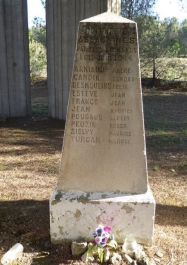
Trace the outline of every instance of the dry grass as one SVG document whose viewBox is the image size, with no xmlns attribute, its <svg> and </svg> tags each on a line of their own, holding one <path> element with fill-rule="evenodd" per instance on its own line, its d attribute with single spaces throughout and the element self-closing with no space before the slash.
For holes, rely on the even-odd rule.
<svg viewBox="0 0 187 265">
<path fill-rule="evenodd" d="M 72 260 L 67 246 L 51 246 L 49 238 L 49 222 L 48 201 L 50 194 L 56 183 L 61 154 L 62 139 L 64 127 L 64 123 L 60 121 L 49 120 L 39 115 L 41 110 L 40 108 L 33 119 L 13 119 L 0 123 L 0 221 L 0 255 L 6 251 L 10 246 L 17 242 L 22 242 L 25 247 L 25 256 L 21 264 L 48 264 L 52 265 L 65 264 L 80 264 L 80 262 Z M 186 239 L 187 233 L 186 227 L 187 223 L 186 176 L 187 163 L 186 150 L 186 125 L 187 119 L 185 110 L 187 95 L 184 93 L 151 93 L 147 91 L 144 96 L 146 132 L 147 138 L 148 163 L 150 179 L 150 184 L 157 202 L 154 246 L 147 251 L 153 256 L 157 249 L 161 249 L 164 255 L 159 264 L 168 265 L 182 265 L 187 259 Z M 40 94 L 37 98 L 37 91 L 35 90 L 34 98 L 35 111 L 39 103 L 38 97 L 42 97 L 40 89 Z M 45 100 L 41 103 L 46 106 Z"/>
<path fill-rule="evenodd" d="M 1 153 L 0 160 L 0 179 L 1 183 L 0 188 L 0 192 L 1 200 L 15 200 L 32 199 L 39 200 L 48 199 L 51 188 L 55 185 L 58 170 L 63 131 L 63 123 L 44 120 L 34 121 L 30 120 L 28 124 L 26 120 L 13 120 L 15 121 L 6 122 L 6 126 L 1 128 L 0 153 Z M 24 124 L 23 128 L 21 128 L 23 122 Z"/>
</svg>

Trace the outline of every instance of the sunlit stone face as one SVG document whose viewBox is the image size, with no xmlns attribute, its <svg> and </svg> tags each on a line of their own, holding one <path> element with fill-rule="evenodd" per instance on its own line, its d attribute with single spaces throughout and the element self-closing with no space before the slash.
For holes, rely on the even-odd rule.
<svg viewBox="0 0 187 265">
<path fill-rule="evenodd" d="M 136 23 L 108 12 L 98 16 L 82 21 L 80 25 L 72 77 L 71 87 L 66 127 L 64 141 L 62 166 L 58 186 L 59 190 L 76 190 L 88 192 L 118 192 L 134 194 L 135 193 L 144 193 L 147 189 L 147 179 L 146 156 L 144 134 L 139 62 L 139 60 Z"/>
</svg>

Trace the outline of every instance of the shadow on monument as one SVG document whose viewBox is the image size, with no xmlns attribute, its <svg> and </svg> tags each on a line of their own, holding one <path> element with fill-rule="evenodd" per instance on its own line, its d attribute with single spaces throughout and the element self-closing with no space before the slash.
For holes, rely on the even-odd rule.
<svg viewBox="0 0 187 265">
<path fill-rule="evenodd" d="M 27 200 L 22 200 L 18 201 L 6 201 L 0 202 L 0 214 L 1 218 L 0 223 L 0 233 L 1 237 L 0 244 L 0 252 L 2 248 L 5 251 L 15 243 L 20 242 L 23 244 L 25 253 L 34 253 L 34 256 L 32 264 L 36 265 L 49 264 L 57 265 L 62 264 L 68 264 L 72 263 L 72 258 L 70 252 L 70 248 L 68 245 L 64 246 L 60 245 L 57 246 L 50 243 L 49 228 L 49 203 L 47 200 L 43 201 Z M 158 204 L 156 210 L 156 224 L 163 226 L 167 225 L 174 226 L 186 226 L 185 217 L 187 213 L 187 207 L 183 207 L 168 205 L 164 205 Z"/>
</svg>

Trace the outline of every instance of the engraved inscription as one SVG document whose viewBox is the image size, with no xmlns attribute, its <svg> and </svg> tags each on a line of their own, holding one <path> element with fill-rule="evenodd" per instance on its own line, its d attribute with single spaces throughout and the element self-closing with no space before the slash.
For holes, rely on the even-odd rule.
<svg viewBox="0 0 187 265">
<path fill-rule="evenodd" d="M 86 193 L 114 193 L 123 195 L 126 194 L 146 194 L 147 188 L 146 153 L 145 149 L 142 100 L 138 46 L 136 23 L 107 12 L 106 13 L 81 21 L 79 25 L 79 31 L 77 39 L 76 52 L 74 60 L 74 66 L 71 83 L 70 97 L 68 105 L 68 110 L 63 147 L 63 160 L 61 166 L 62 175 L 58 187 L 65 192 L 82 191 Z"/>
<path fill-rule="evenodd" d="M 128 99 L 130 95 L 130 85 L 139 82 L 138 69 L 132 67 L 129 63 L 137 52 L 136 33 L 136 28 L 125 24 L 119 27 L 117 25 L 109 24 L 104 25 L 94 24 L 90 25 L 82 23 L 81 25 L 77 48 L 76 63 L 74 68 L 74 72 L 71 85 L 72 92 L 71 122 L 71 135 L 73 143 L 86 144 L 100 144 L 127 145 L 131 144 L 132 136 L 131 122 L 133 115 L 133 107 Z M 105 122 L 107 134 L 99 135 L 99 127 Z M 109 107 L 102 109 L 102 101 L 105 100 L 105 92 L 108 100 L 104 103 Z"/>
</svg>

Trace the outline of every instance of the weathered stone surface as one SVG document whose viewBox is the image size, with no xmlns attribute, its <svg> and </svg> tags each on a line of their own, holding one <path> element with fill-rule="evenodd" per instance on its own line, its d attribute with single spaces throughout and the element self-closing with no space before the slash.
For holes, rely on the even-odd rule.
<svg viewBox="0 0 187 265">
<path fill-rule="evenodd" d="M 61 176 L 58 183 L 58 189 L 63 191 L 78 190 L 88 192 L 118 192 L 134 194 L 143 193 L 147 191 L 147 175 L 145 141 L 143 122 L 142 97 L 141 91 L 139 61 L 136 23 L 110 13 L 106 13 L 81 21 L 80 24 L 77 47 L 72 78 L 70 96 L 64 142 L 63 155 L 63 161 L 61 171 Z"/>
<path fill-rule="evenodd" d="M 116 253 L 114 253 L 110 260 L 111 264 L 116 265 L 120 265 L 122 261 L 122 258 L 120 254 Z"/>
<path fill-rule="evenodd" d="M 111 193 L 94 193 L 72 192 L 53 192 L 50 202 L 50 218 L 51 228 L 50 230 L 52 242 L 57 244 L 67 240 L 78 241 L 80 237 L 86 240 L 93 240 L 92 234 L 96 227 L 100 224 L 108 225 L 112 228 L 116 241 L 123 243 L 125 238 L 131 236 L 136 239 L 137 242 L 145 244 L 151 244 L 152 242 L 155 205 L 154 199 L 150 190 L 147 193 L 138 195 L 126 195 Z"/>
<path fill-rule="evenodd" d="M 22 244 L 18 243 L 16 244 L 7 251 L 3 256 L 1 260 L 1 264 L 4 265 L 12 264 L 14 262 L 20 258 L 21 258 L 24 249 Z"/>
<path fill-rule="evenodd" d="M 72 253 L 73 256 L 77 256 L 81 255 L 85 253 L 87 249 L 87 242 L 79 242 L 73 241 L 71 245 L 71 249 Z"/>
<path fill-rule="evenodd" d="M 158 250 L 155 254 L 157 257 L 162 258 L 163 258 L 164 255 L 162 251 L 160 250 Z"/>
<path fill-rule="evenodd" d="M 122 247 L 122 251 L 127 254 L 131 256 L 133 258 L 139 255 L 139 256 L 143 254 L 142 250 L 142 246 L 138 244 L 134 238 L 135 237 L 129 236 L 131 237 L 126 237 L 124 243 Z"/>
<path fill-rule="evenodd" d="M 132 264 L 133 260 L 129 255 L 125 254 L 124 253 L 123 258 L 127 263 L 128 261 L 128 264 Z"/>
</svg>

